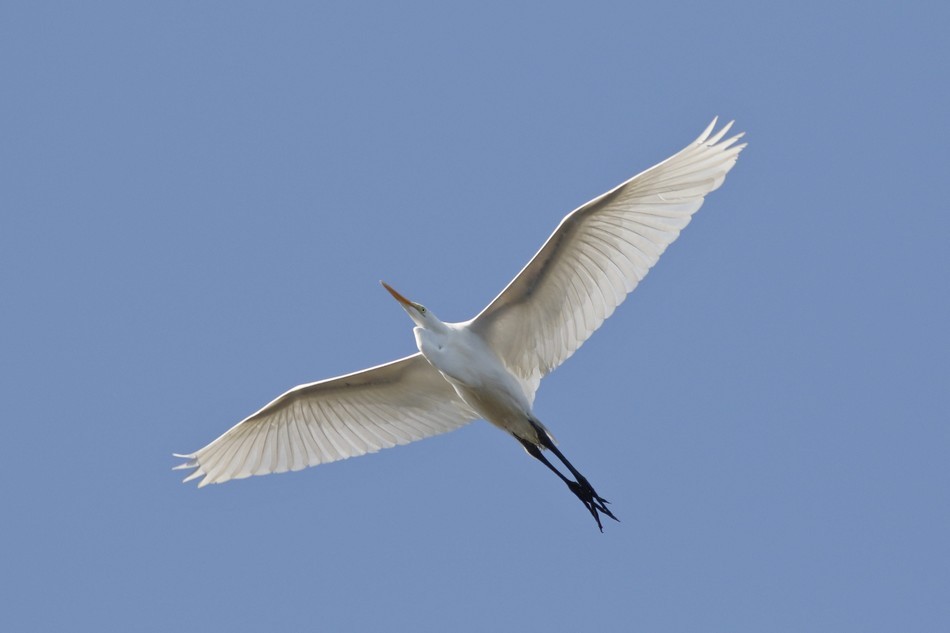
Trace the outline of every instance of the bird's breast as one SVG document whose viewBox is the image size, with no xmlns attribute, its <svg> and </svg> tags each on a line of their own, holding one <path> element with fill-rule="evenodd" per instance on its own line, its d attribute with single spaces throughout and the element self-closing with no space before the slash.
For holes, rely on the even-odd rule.
<svg viewBox="0 0 950 633">
<path fill-rule="evenodd" d="M 447 334 L 434 333 L 418 327 L 415 331 L 417 344 L 421 353 L 453 386 L 461 398 L 484 418 L 497 424 L 502 424 L 504 420 L 520 418 L 530 415 L 530 403 L 517 379 L 509 373 L 495 353 L 472 333 L 454 331 Z"/>
</svg>

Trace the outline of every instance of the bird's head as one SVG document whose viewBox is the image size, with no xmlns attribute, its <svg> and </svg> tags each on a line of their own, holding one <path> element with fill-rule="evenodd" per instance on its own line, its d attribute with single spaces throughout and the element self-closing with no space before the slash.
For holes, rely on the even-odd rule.
<svg viewBox="0 0 950 633">
<path fill-rule="evenodd" d="M 399 293 L 386 283 L 380 282 L 393 297 L 399 302 L 409 315 L 417 326 L 426 329 L 432 329 L 437 323 L 441 323 L 433 314 L 420 304 L 409 300 Z"/>
</svg>

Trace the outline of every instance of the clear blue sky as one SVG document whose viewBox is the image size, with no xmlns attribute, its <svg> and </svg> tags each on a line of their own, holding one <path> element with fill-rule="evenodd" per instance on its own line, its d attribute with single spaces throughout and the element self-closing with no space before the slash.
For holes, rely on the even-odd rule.
<svg viewBox="0 0 950 633">
<path fill-rule="evenodd" d="M 336 3 L 4 3 L 0 11 L 0 382 L 4 444 L 0 629 L 12 631 L 536 631 L 950 631 L 950 317 L 948 8 L 942 3 L 739 3 L 709 3 Z M 567 211 L 686 145 L 717 113 L 747 132 L 749 146 L 728 178 L 634 294 L 582 350 L 542 385 L 535 410 L 623 520 L 600 534 L 575 498 L 510 438 L 481 422 L 449 435 L 329 466 L 198 489 L 180 482 L 171 453 L 195 450 L 290 386 L 377 364 L 413 351 L 410 321 L 376 281 L 383 278 L 450 321 L 471 317 L 517 272 Z"/>
</svg>

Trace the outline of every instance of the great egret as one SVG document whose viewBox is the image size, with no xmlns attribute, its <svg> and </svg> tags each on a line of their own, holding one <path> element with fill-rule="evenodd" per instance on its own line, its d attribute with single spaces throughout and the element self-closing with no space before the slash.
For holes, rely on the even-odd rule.
<svg viewBox="0 0 950 633">
<path fill-rule="evenodd" d="M 195 469 L 184 481 L 202 477 L 199 486 L 259 475 L 289 471 L 356 456 L 457 429 L 481 417 L 514 436 L 529 454 L 555 473 L 583 503 L 603 532 L 600 513 L 617 520 L 605 501 L 557 448 L 551 435 L 531 410 L 541 378 L 562 363 L 590 336 L 638 284 L 703 203 L 704 196 L 719 187 L 745 144 L 735 145 L 742 133 L 722 141 L 732 122 L 713 134 L 716 118 L 699 137 L 680 152 L 569 213 L 537 253 L 507 287 L 476 318 L 460 323 L 444 323 L 426 308 L 383 284 L 412 318 L 418 354 L 354 373 L 293 388 L 194 453 L 176 456 L 189 460 L 175 469 Z M 574 477 L 563 475 L 543 454 L 550 450 Z"/>
</svg>

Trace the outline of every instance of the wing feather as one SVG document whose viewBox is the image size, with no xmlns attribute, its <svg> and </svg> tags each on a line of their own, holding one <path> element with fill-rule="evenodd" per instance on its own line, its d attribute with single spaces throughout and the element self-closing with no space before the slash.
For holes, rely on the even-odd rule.
<svg viewBox="0 0 950 633">
<path fill-rule="evenodd" d="M 576 209 L 566 216 L 535 256 L 501 293 L 471 322 L 471 327 L 487 339 L 511 371 L 536 390 L 541 378 L 568 358 L 592 334 L 638 284 L 703 204 L 703 197 L 721 185 L 745 144 L 736 145 L 741 133 L 722 141 L 732 125 L 731 121 L 714 133 L 716 118 L 698 138 L 680 152 Z"/>
<path fill-rule="evenodd" d="M 233 427 L 208 445 L 191 454 L 177 456 L 188 460 L 175 469 L 194 469 L 183 481 L 201 478 L 199 486 L 252 476 L 298 470 L 307 467 L 360 455 L 454 430 L 476 418 L 476 414 L 463 403 L 449 384 L 419 353 L 408 357 L 356 373 L 297 387 L 287 392 Z"/>
</svg>

